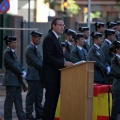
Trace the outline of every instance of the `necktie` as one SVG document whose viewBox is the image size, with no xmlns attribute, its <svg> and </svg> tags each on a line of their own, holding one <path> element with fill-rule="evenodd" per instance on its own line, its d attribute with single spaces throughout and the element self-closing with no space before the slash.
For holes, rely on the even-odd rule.
<svg viewBox="0 0 120 120">
<path fill-rule="evenodd" d="M 38 54 L 37 49 L 34 45 L 34 52 L 37 57 L 38 57 Z"/>
<path fill-rule="evenodd" d="M 15 52 L 13 52 L 14 58 L 16 61 L 17 57 L 17 56 Z"/>
<path fill-rule="evenodd" d="M 100 48 L 98 50 L 101 55 L 104 56 L 103 53 Z"/>
<path fill-rule="evenodd" d="M 59 37 L 58 36 L 58 41 L 61 47 L 61 42 Z"/>
<path fill-rule="evenodd" d="M 88 59 L 84 49 L 82 49 L 82 51 L 84 55 L 86 60 Z"/>
</svg>

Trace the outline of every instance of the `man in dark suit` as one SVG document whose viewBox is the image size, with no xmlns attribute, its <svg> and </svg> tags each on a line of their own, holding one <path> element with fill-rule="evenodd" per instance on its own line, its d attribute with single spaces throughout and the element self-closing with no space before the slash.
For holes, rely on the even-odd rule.
<svg viewBox="0 0 120 120">
<path fill-rule="evenodd" d="M 91 61 L 95 61 L 94 74 L 94 83 L 97 83 L 102 84 L 106 83 L 106 80 L 104 75 L 106 75 L 110 73 L 110 66 L 106 63 L 104 55 L 101 50 L 100 47 L 102 43 L 102 34 L 97 32 L 93 32 L 91 35 L 93 40 L 94 45 L 92 46 L 88 53 L 89 60 Z"/>
<path fill-rule="evenodd" d="M 64 23 L 62 19 L 60 18 L 54 18 L 51 24 L 51 29 L 44 39 L 43 44 L 43 74 L 42 74 L 44 86 L 46 90 L 45 97 L 45 101 L 43 113 L 43 120 L 54 120 L 55 113 L 57 104 L 60 91 L 60 73 L 59 69 L 61 69 L 65 67 L 69 67 L 69 66 L 73 65 L 73 63 L 66 61 L 64 61 L 63 51 L 61 46 L 61 42 L 59 40 L 60 35 L 63 33 L 64 27 Z"/>
<path fill-rule="evenodd" d="M 40 40 L 42 36 L 42 33 L 35 31 L 34 31 L 30 34 L 32 35 L 32 39 L 31 43 L 27 46 L 25 54 L 27 65 L 28 65 L 26 78 L 25 79 L 27 80 L 28 86 L 28 92 L 26 98 L 26 118 L 30 120 L 33 120 L 34 118 L 33 114 L 32 116 L 33 108 L 33 104 L 35 108 L 35 112 L 36 118 L 38 120 L 41 118 L 42 118 L 43 111 L 43 107 L 41 103 L 42 102 L 43 94 L 43 89 L 41 79 L 42 62 L 42 58 L 40 52 L 36 46 L 40 44 Z"/>
<path fill-rule="evenodd" d="M 14 36 L 5 36 L 4 39 L 6 43 L 7 47 L 4 52 L 3 57 L 4 61 L 4 65 L 6 69 L 5 75 L 4 78 L 3 85 L 7 86 L 6 87 L 6 97 L 4 105 L 4 120 L 12 120 L 12 113 L 13 103 L 14 103 L 18 119 L 21 120 L 26 120 L 24 110 L 23 112 L 22 100 L 21 91 L 22 91 L 20 83 L 19 79 L 20 80 L 22 80 L 21 77 L 25 77 L 26 73 L 27 72 L 23 71 L 19 64 L 15 51 L 15 49 L 17 45 L 16 37 Z"/>
<path fill-rule="evenodd" d="M 105 57 L 106 62 L 111 66 L 111 61 L 114 55 L 113 53 L 109 51 L 110 48 L 115 38 L 115 30 L 107 29 L 105 31 L 105 38 L 106 38 L 102 44 L 101 47 L 101 49 Z"/>
<path fill-rule="evenodd" d="M 67 61 L 70 61 L 70 53 L 73 47 L 74 46 L 70 43 L 74 41 L 72 37 L 75 32 L 75 31 L 71 29 L 67 29 L 64 31 L 65 35 L 65 48 L 66 50 L 64 56 Z"/>
<path fill-rule="evenodd" d="M 83 48 L 84 44 L 85 44 L 84 39 L 84 34 L 82 33 L 76 33 L 73 37 L 75 41 L 76 45 L 72 50 L 70 54 L 70 58 L 73 63 L 75 63 L 81 61 L 87 61 L 88 59 L 88 57 L 87 50 Z"/>
<path fill-rule="evenodd" d="M 79 27 L 79 31 L 84 34 L 84 40 L 85 44 L 84 44 L 83 48 L 87 50 L 87 53 L 89 51 L 90 47 L 89 43 L 88 45 L 89 37 L 89 28 L 87 27 Z"/>
</svg>

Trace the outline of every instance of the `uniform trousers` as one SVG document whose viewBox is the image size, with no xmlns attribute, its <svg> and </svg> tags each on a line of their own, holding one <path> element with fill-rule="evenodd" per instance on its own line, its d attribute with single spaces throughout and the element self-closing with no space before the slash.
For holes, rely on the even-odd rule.
<svg viewBox="0 0 120 120">
<path fill-rule="evenodd" d="M 22 100 L 21 89 L 22 91 L 21 87 L 10 86 L 6 86 L 6 98 L 4 104 L 4 120 L 12 120 L 12 113 L 13 103 L 14 103 L 18 119 L 21 120 L 26 120 L 24 110 L 23 112 Z"/>
<path fill-rule="evenodd" d="M 35 109 L 35 111 L 36 116 L 42 116 L 43 112 L 43 107 L 42 103 L 43 95 L 43 88 L 41 82 L 36 80 L 27 80 L 28 86 L 28 92 L 26 98 L 26 114 L 31 115 L 34 110 L 33 109 L 33 105 Z"/>
</svg>

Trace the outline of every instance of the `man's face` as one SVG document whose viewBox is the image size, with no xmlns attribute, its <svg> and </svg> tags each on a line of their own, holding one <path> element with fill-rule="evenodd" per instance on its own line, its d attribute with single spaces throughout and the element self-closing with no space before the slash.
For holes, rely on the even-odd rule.
<svg viewBox="0 0 120 120">
<path fill-rule="evenodd" d="M 84 36 L 83 38 L 79 38 L 77 41 L 77 44 L 82 47 L 82 45 L 83 47 L 85 42 L 84 41 Z"/>
<path fill-rule="evenodd" d="M 101 46 L 103 40 L 102 37 L 98 37 L 100 38 L 97 38 L 97 45 Z"/>
<path fill-rule="evenodd" d="M 99 29 L 100 34 L 101 33 L 104 33 L 105 29 L 104 25 L 103 27 L 102 25 Z"/>
<path fill-rule="evenodd" d="M 86 40 L 89 36 L 89 31 L 84 31 L 84 37 Z"/>
<path fill-rule="evenodd" d="M 32 40 L 34 44 L 35 45 L 39 45 L 40 43 L 41 37 L 37 37 L 33 36 L 32 39 Z"/>
<path fill-rule="evenodd" d="M 68 39 L 66 39 L 70 42 L 74 42 L 73 41 L 72 35 L 68 35 Z"/>
<path fill-rule="evenodd" d="M 8 42 L 8 46 L 13 49 L 15 49 L 17 45 L 17 41 L 11 41 L 13 42 Z"/>
<path fill-rule="evenodd" d="M 52 25 L 54 31 L 59 35 L 62 34 L 64 30 L 64 25 L 65 27 L 63 20 L 57 20 L 56 24 L 54 25 L 53 23 L 53 27 Z"/>
<path fill-rule="evenodd" d="M 115 34 L 111 34 L 113 35 L 108 35 L 109 40 L 112 42 L 115 40 Z"/>
</svg>

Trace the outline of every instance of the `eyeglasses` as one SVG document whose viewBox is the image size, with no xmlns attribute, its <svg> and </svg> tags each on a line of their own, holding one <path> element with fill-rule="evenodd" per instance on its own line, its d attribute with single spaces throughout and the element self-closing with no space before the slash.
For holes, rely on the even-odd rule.
<svg viewBox="0 0 120 120">
<path fill-rule="evenodd" d="M 65 27 L 65 24 L 55 24 L 57 25 L 61 27 L 61 26 Z"/>
</svg>

